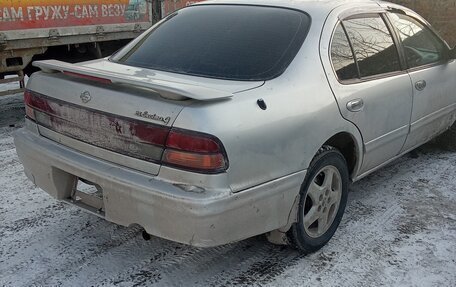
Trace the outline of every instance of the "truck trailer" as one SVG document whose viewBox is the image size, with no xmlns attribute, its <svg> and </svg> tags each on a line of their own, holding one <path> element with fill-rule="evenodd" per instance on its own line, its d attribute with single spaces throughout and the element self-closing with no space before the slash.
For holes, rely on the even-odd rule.
<svg viewBox="0 0 456 287">
<path fill-rule="evenodd" d="M 0 0 L 0 83 L 5 82 L 18 81 L 22 82 L 24 74 L 30 74 L 35 71 L 31 64 L 32 60 L 57 59 L 69 62 L 76 62 L 108 56 L 142 33 L 162 18 L 179 9 L 199 1 L 171 0 L 29 0 L 25 1 L 9 0 Z M 15 78 L 3 79 L 8 74 L 18 74 Z M 0 92 L 0 94 L 12 93 L 11 92 Z"/>
</svg>

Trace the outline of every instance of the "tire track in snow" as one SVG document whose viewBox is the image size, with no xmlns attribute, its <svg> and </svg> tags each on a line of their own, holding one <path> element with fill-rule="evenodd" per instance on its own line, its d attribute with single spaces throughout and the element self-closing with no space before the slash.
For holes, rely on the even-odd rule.
<svg viewBox="0 0 456 287">
<path fill-rule="evenodd" d="M 31 277 L 25 286 L 29 286 L 37 283 L 43 286 L 52 286 L 65 284 L 71 286 L 78 286 L 81 278 L 77 278 L 76 282 L 72 281 L 73 276 L 79 277 L 82 275 L 87 279 L 89 274 L 83 271 L 96 269 L 95 266 L 102 266 L 104 269 L 108 265 L 104 259 L 109 259 L 113 253 L 118 253 L 121 255 L 116 258 L 115 262 L 119 262 L 120 259 L 133 255 L 133 258 L 137 258 L 131 251 L 138 242 L 141 229 L 139 226 L 134 226 L 128 229 L 110 224 L 111 233 L 117 234 L 110 238 L 105 236 L 104 241 L 97 244 L 90 245 L 91 249 L 78 252 L 78 256 L 68 260 L 57 268 L 48 268 L 45 272 L 42 271 L 36 276 Z M 62 281 L 61 274 L 67 272 L 68 269 L 72 271 L 64 277 L 64 282 Z M 96 277 L 92 277 L 92 280 L 100 280 L 100 273 L 97 272 Z M 99 240 L 99 234 L 95 234 L 93 237 L 94 240 Z M 73 244 L 76 248 L 81 247 L 77 245 L 81 243 L 74 242 Z M 68 254 L 60 254 L 60 256 L 68 256 Z M 87 244 L 85 241 L 83 245 Z"/>
<path fill-rule="evenodd" d="M 31 286 L 35 284 L 46 286 L 53 285 L 45 282 L 54 276 L 61 277 L 61 274 L 70 273 L 77 270 L 79 266 L 88 265 L 96 258 L 110 252 L 114 249 L 125 245 L 127 250 L 132 240 L 139 235 L 139 228 L 137 227 L 126 230 L 121 230 L 119 235 L 114 238 L 109 238 L 110 231 L 114 232 L 119 229 L 125 229 L 108 223 L 108 229 L 98 229 L 93 234 L 81 233 L 81 230 L 77 231 L 74 236 L 68 238 L 67 242 L 52 242 L 54 244 L 41 246 L 40 255 L 40 259 L 45 262 L 54 258 L 59 262 L 59 258 L 65 258 L 65 261 L 61 262 L 57 266 L 53 264 L 39 264 L 40 262 L 29 264 L 22 262 L 9 270 L 8 275 L 23 274 L 21 280 L 24 284 L 21 286 Z M 6 277 L 6 281 L 13 284 L 14 280 Z M 91 226 L 84 231 L 95 230 Z M 61 285 L 61 281 L 56 285 Z"/>
<path fill-rule="evenodd" d="M 141 284 L 164 286 L 231 286 L 227 278 L 235 278 L 244 271 L 248 272 L 253 280 L 264 277 L 264 282 L 272 279 L 272 274 L 277 274 L 287 267 L 289 256 L 284 256 L 284 252 L 293 256 L 302 256 L 294 250 L 287 248 L 279 248 L 257 238 L 253 238 L 240 242 L 214 248 L 203 249 L 195 248 L 165 241 L 161 239 L 153 239 L 153 251 L 146 247 L 144 252 L 151 252 L 150 258 L 143 261 L 139 264 L 134 265 L 114 278 L 104 279 L 100 285 L 107 286 L 113 285 L 130 286 L 143 285 Z M 269 271 L 276 271 L 267 276 L 259 272 L 256 278 L 253 270 L 263 263 L 271 264 Z M 161 250 L 163 242 L 165 242 L 165 248 Z"/>
<path fill-rule="evenodd" d="M 206 281 L 202 286 L 206 284 L 212 286 L 242 286 L 263 285 L 274 280 L 275 277 L 283 273 L 288 268 L 298 263 L 300 259 L 305 256 L 287 246 L 275 246 L 265 241 L 259 241 L 246 253 L 238 254 L 241 258 L 241 264 L 232 266 L 233 267 L 220 273 Z"/>
<path fill-rule="evenodd" d="M 109 262 L 110 259 L 117 259 L 132 256 L 132 260 L 123 261 L 120 266 L 114 267 L 115 272 L 99 279 L 99 286 L 124 285 L 128 283 L 128 285 L 140 285 L 147 282 L 149 284 L 158 282 L 162 277 L 159 269 L 165 268 L 171 262 L 178 264 L 184 257 L 191 256 L 197 251 L 192 248 L 157 238 L 153 238 L 146 243 L 143 239 L 138 237 L 134 246 L 128 250 L 128 254 L 125 254 L 125 250 L 116 250 L 98 258 L 94 261 L 92 265 L 86 266 L 80 271 L 89 276 L 97 276 L 98 270 L 92 266 L 102 266 L 103 262 Z M 69 277 L 69 282 L 77 282 L 78 276 Z"/>
<path fill-rule="evenodd" d="M 192 286 L 192 279 L 197 272 L 199 279 L 202 275 L 203 271 L 214 266 L 207 263 L 220 260 L 220 256 L 232 249 L 235 244 L 232 244 L 219 247 L 205 249 L 197 248 L 167 241 L 161 239 L 153 238 L 153 255 L 139 264 L 133 266 L 126 271 L 116 277 L 103 282 L 103 285 L 108 285 L 120 282 L 127 285 L 133 285 L 142 284 L 146 282 L 151 283 L 157 283 L 157 285 L 174 286 Z M 165 249 L 157 253 L 156 243 L 160 247 L 164 242 Z M 151 282 L 148 280 L 153 277 L 155 280 Z"/>
</svg>

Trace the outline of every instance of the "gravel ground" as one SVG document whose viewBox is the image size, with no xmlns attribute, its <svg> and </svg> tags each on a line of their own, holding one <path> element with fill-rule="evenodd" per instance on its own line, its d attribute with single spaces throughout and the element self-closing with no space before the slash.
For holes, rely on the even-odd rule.
<svg viewBox="0 0 456 287">
<path fill-rule="evenodd" d="M 12 133 L 23 124 L 23 107 L 18 96 L 0 98 L 0 286 L 253 286 L 456 286 L 456 154 L 431 145 L 427 145 L 352 186 L 346 214 L 337 233 L 327 246 L 315 254 L 304 256 L 289 248 L 270 245 L 262 236 L 216 248 L 198 249 L 155 238 L 147 242 L 142 240 L 140 227 L 125 228 L 107 222 L 68 205 L 57 202 L 26 179 L 14 148 Z"/>
</svg>

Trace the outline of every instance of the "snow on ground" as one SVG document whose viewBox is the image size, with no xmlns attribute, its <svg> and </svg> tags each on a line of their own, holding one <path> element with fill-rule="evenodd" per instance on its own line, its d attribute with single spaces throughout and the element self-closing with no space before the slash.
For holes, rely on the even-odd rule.
<svg viewBox="0 0 456 287">
<path fill-rule="evenodd" d="M 147 242 L 142 240 L 139 227 L 124 228 L 110 223 L 65 204 L 57 202 L 26 179 L 14 148 L 12 133 L 23 124 L 23 112 L 18 95 L 0 99 L 0 286 L 170 286 L 427 286 L 456 286 L 456 154 L 431 145 L 425 146 L 412 155 L 408 155 L 352 186 L 346 214 L 338 231 L 327 246 L 315 254 L 304 256 L 289 248 L 271 245 L 261 236 L 221 247 L 206 249 L 193 248 L 157 238 Z"/>
</svg>

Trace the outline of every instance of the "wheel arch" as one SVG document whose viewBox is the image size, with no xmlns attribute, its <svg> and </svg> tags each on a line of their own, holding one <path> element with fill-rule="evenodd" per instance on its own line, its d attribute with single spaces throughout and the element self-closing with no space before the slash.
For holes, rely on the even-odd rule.
<svg viewBox="0 0 456 287">
<path fill-rule="evenodd" d="M 339 150 L 346 160 L 351 180 L 353 181 L 357 174 L 362 162 L 362 145 L 359 143 L 363 142 L 350 132 L 343 131 L 334 135 L 327 140 L 322 146 L 331 146 Z"/>
<path fill-rule="evenodd" d="M 317 155 L 319 150 L 324 146 L 331 146 L 340 151 L 344 157 L 348 164 L 348 168 L 351 182 L 356 181 L 357 176 L 361 167 L 364 151 L 362 136 L 356 126 L 350 124 L 345 126 L 344 129 L 333 132 L 331 136 L 315 151 L 314 156 Z M 282 241 L 277 239 L 283 238 L 281 245 L 286 241 L 283 236 L 289 231 L 293 223 L 297 222 L 298 204 L 300 195 L 297 195 L 290 211 L 287 225 L 275 231 L 268 238 L 273 238 L 269 241 L 276 243 Z"/>
</svg>

